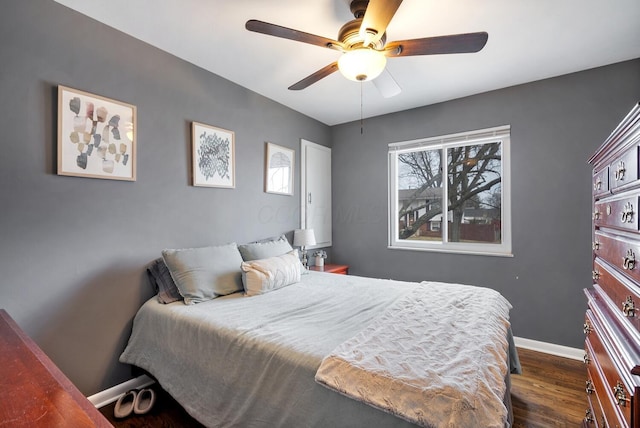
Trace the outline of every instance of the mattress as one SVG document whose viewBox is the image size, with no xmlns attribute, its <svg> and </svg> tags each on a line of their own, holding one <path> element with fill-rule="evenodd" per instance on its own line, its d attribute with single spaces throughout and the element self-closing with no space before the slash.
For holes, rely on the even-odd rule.
<svg viewBox="0 0 640 428">
<path fill-rule="evenodd" d="M 248 297 L 238 293 L 194 305 L 185 305 L 181 302 L 160 305 L 155 297 L 146 302 L 136 315 L 129 342 L 119 361 L 144 369 L 196 419 L 208 427 L 411 427 L 412 423 L 356 400 L 350 399 L 315 382 L 314 377 L 323 359 L 341 344 L 359 333 L 415 288 L 425 284 L 312 272 L 303 276 L 300 282 L 263 295 Z M 508 373 L 504 380 L 507 385 L 504 397 L 505 408 L 510 411 Z M 509 361 L 510 350 L 504 349 L 504 361 Z M 510 340 L 512 358 L 516 356 Z"/>
</svg>

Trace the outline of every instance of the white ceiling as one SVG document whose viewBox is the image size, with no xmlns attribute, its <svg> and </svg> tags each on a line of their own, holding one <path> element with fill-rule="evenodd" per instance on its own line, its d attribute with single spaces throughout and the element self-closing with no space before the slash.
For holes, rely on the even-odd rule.
<svg viewBox="0 0 640 428">
<path fill-rule="evenodd" d="M 371 81 L 362 84 L 362 112 L 365 118 L 416 107 L 640 57 L 640 0 L 404 0 L 387 29 L 387 41 L 482 31 L 490 33 L 487 45 L 480 53 L 390 58 L 386 67 L 402 89 L 402 93 L 392 98 L 383 98 Z M 244 26 L 247 20 L 256 19 L 334 39 L 342 25 L 353 18 L 346 0 L 55 0 L 58 2 L 205 69 L 329 125 L 358 120 L 361 114 L 361 84 L 347 80 L 337 72 L 302 91 L 288 91 L 289 86 L 337 59 L 341 53 L 333 50 L 247 31 Z"/>
</svg>

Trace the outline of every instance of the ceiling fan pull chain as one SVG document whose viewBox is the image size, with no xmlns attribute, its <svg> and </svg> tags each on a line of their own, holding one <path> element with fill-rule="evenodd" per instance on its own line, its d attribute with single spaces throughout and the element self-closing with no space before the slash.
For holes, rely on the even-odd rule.
<svg viewBox="0 0 640 428">
<path fill-rule="evenodd" d="M 360 110 L 361 116 L 360 120 L 361 128 L 361 136 L 363 133 L 363 81 L 360 81 Z"/>
</svg>

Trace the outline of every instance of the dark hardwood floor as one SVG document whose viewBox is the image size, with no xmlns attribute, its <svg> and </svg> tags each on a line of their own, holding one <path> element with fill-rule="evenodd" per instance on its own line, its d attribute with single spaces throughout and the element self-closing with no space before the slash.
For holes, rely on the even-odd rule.
<svg viewBox="0 0 640 428">
<path fill-rule="evenodd" d="M 514 413 L 514 428 L 524 428 L 577 427 L 581 424 L 587 405 L 585 390 L 586 370 L 582 362 L 523 349 L 518 349 L 524 374 L 512 376 L 512 398 Z M 155 386 L 158 397 L 156 404 L 149 414 L 142 416 L 135 415 L 123 420 L 116 420 L 113 416 L 114 403 L 99 409 L 116 428 L 126 427 L 131 428 L 147 427 L 152 428 L 174 427 L 187 428 L 199 428 L 204 427 L 188 415 L 172 398 Z"/>
<path fill-rule="evenodd" d="M 512 375 L 512 402 L 514 414 L 514 428 L 580 427 L 588 406 L 585 389 L 585 382 L 587 378 L 586 368 L 583 362 L 571 359 L 563 358 L 519 348 L 518 350 L 523 370 L 523 375 Z"/>
</svg>

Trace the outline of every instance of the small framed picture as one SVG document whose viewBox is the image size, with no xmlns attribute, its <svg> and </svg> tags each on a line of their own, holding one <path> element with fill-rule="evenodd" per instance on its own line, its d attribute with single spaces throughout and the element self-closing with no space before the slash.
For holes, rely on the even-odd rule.
<svg viewBox="0 0 640 428">
<path fill-rule="evenodd" d="M 193 186 L 235 188 L 235 132 L 207 125 L 200 123 L 192 122 L 193 180 Z"/>
<path fill-rule="evenodd" d="M 58 90 L 58 175 L 136 181 L 136 107 L 128 104 L 93 94 L 59 85 Z"/>
<path fill-rule="evenodd" d="M 294 172 L 295 150 L 287 148 L 271 143 L 266 143 L 265 170 L 265 192 L 286 195 L 293 195 L 294 183 Z"/>
</svg>

